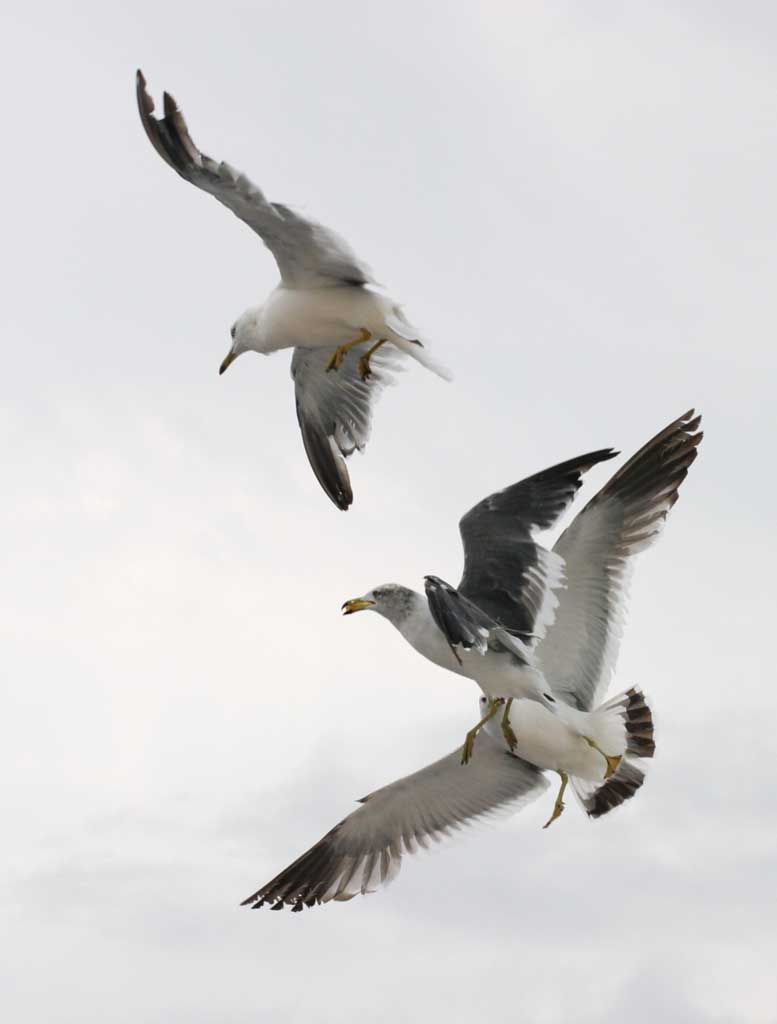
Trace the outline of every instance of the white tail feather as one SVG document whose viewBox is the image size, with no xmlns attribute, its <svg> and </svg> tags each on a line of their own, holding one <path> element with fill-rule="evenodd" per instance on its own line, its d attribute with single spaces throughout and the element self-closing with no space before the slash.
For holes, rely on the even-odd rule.
<svg viewBox="0 0 777 1024">
<path fill-rule="evenodd" d="M 652 714 L 642 692 L 633 688 L 609 700 L 589 716 L 590 730 L 587 734 L 608 753 L 619 754 L 622 759 L 612 776 L 602 782 L 593 783 L 573 777 L 570 780 L 572 787 L 590 817 L 600 817 L 633 796 L 645 781 L 644 759 L 652 758 L 655 750 Z"/>
</svg>

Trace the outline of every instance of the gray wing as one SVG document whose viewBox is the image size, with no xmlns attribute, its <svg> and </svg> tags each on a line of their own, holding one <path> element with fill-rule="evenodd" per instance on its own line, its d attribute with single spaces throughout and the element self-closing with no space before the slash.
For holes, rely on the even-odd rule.
<svg viewBox="0 0 777 1024">
<path fill-rule="evenodd" d="M 632 557 L 653 544 L 678 496 L 678 490 L 697 454 L 697 448 L 703 436 L 698 430 L 701 418 L 690 411 L 670 424 L 636 453 L 582 510 L 554 545 L 554 552 L 565 560 L 567 586 L 560 594 L 555 621 L 536 649 L 537 657 L 555 695 L 584 711 L 599 705 L 610 681 L 620 642 Z"/>
<path fill-rule="evenodd" d="M 484 654 L 489 650 L 510 651 L 521 666 L 529 664 L 529 649 L 520 638 L 514 636 L 480 608 L 447 583 L 436 576 L 425 576 L 425 590 L 432 618 L 445 637 L 455 657 L 461 663 L 457 647 Z"/>
<path fill-rule="evenodd" d="M 511 632 L 526 637 L 542 635 L 556 605 L 554 592 L 563 581 L 563 561 L 532 540 L 532 531 L 549 528 L 557 521 L 573 499 L 581 484 L 582 474 L 599 462 L 612 458 L 616 453 L 610 448 L 589 453 L 542 471 L 484 499 L 472 508 L 459 522 L 464 551 L 464 571 L 458 591 Z"/>
<path fill-rule="evenodd" d="M 357 258 L 347 243 L 334 232 L 313 221 L 303 217 L 281 204 L 269 202 L 258 187 L 244 175 L 223 162 L 217 162 L 199 151 L 190 136 L 184 118 L 170 94 L 164 93 L 164 118 L 153 117 L 154 103 L 147 90 L 143 73 L 137 71 L 137 99 L 141 120 L 150 141 L 159 154 L 181 177 L 215 197 L 258 234 L 274 256 L 284 283 L 291 287 L 317 287 L 366 284 L 372 280 L 369 268 Z"/>
<path fill-rule="evenodd" d="M 396 781 L 364 798 L 359 808 L 350 814 L 301 857 L 242 903 L 257 908 L 270 903 L 276 911 L 288 905 L 296 911 L 332 900 L 346 900 L 356 895 L 371 892 L 391 881 L 399 872 L 403 855 L 417 851 L 467 825 L 503 809 L 515 810 L 539 796 L 549 784 L 537 768 L 508 753 L 502 743 L 483 733 L 478 736 L 476 754 L 470 763 L 462 767 L 460 749 L 418 771 Z"/>
<path fill-rule="evenodd" d="M 346 511 L 352 502 L 353 494 L 345 460 L 355 449 L 363 450 L 369 438 L 373 405 L 382 388 L 393 380 L 393 375 L 400 367 L 401 355 L 393 348 L 384 347 L 376 352 L 369 362 L 373 373 L 366 382 L 362 380 L 358 371 L 358 360 L 351 358 L 345 360 L 337 372 L 326 372 L 331 352 L 320 349 L 295 348 L 291 363 L 291 375 L 294 380 L 297 416 L 305 449 L 312 468 L 321 486 L 338 508 Z"/>
</svg>

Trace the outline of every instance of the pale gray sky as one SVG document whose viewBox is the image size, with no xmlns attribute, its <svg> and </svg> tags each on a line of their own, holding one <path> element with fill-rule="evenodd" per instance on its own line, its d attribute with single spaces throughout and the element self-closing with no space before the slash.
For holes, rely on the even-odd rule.
<svg viewBox="0 0 777 1024">
<path fill-rule="evenodd" d="M 3 653 L 0 767 L 4 924 L 0 959 L 5 1017 L 18 1023 L 173 1024 L 517 1020 L 538 1024 L 773 1023 L 777 1020 L 774 907 L 777 866 L 773 660 L 775 291 L 777 218 L 777 14 L 772 4 L 393 3 L 9 4 L 0 23 L 4 111 L 2 423 L 5 451 L 0 619 Z M 648 783 L 632 803 L 594 824 L 574 806 L 545 833 L 550 799 L 406 866 L 388 891 L 300 915 L 238 910 L 237 904 L 353 808 L 353 799 L 451 749 L 473 718 L 475 687 L 424 662 L 377 616 L 340 619 L 340 602 L 388 579 L 419 586 L 424 572 L 459 578 L 458 516 L 483 495 L 564 457 L 611 444 L 627 454 L 692 404 L 704 412 L 706 439 L 661 543 L 639 563 L 616 684 L 644 686 L 656 711 L 658 754 Z M 242 360 L 219 380 L 230 322 L 275 283 L 275 264 L 250 233 L 217 204 L 179 181 L 150 148 L 136 116 L 133 74 L 140 65 L 156 95 L 172 90 L 203 149 L 244 169 L 274 198 L 298 205 L 342 232 L 421 325 L 457 378 L 450 386 L 413 366 L 381 401 L 368 455 L 351 460 L 356 502 L 347 515 L 330 506 L 307 466 L 295 423 L 287 354 Z M 586 495 L 606 479 L 610 466 L 591 473 Z"/>
</svg>

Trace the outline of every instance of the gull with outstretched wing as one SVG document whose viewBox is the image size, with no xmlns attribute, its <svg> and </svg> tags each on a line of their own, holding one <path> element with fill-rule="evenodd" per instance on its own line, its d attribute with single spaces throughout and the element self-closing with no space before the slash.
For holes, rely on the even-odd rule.
<svg viewBox="0 0 777 1024">
<path fill-rule="evenodd" d="M 503 812 L 515 811 L 538 797 L 549 784 L 538 769 L 506 751 L 503 745 L 486 734 L 478 739 L 478 756 L 466 770 L 461 764 L 458 750 L 414 773 L 385 786 L 359 801 L 361 805 L 288 867 L 242 902 L 255 908 L 270 904 L 276 911 L 288 906 L 297 911 L 325 902 L 347 900 L 358 894 L 371 893 L 398 875 L 403 855 L 425 849 L 463 827 Z"/>
<path fill-rule="evenodd" d="M 568 781 L 589 817 L 598 819 L 634 796 L 645 780 L 644 767 L 655 751 L 652 715 L 641 691 L 633 687 L 597 707 L 609 684 L 615 664 L 632 558 L 656 540 L 697 452 L 700 419 L 691 411 L 668 425 L 625 463 L 573 520 L 550 551 L 538 546 L 531 531 L 552 526 L 575 497 L 584 471 L 616 454 L 607 449 L 552 467 L 480 502 L 460 522 L 465 551 L 465 572 L 457 590 L 435 577 L 427 577 L 426 597 L 392 583 L 344 604 L 346 614 L 371 608 L 390 620 L 417 650 L 432 661 L 481 684 L 481 726 L 470 739 L 475 756 L 464 765 L 459 750 L 374 792 L 309 850 L 244 901 L 245 906 L 297 910 L 374 891 L 397 876 L 403 857 L 472 823 L 517 809 L 536 798 L 549 786 L 543 771 L 557 771 L 562 783 L 547 826 L 561 814 Z M 493 715 L 501 701 L 506 706 L 508 731 Z"/>
<path fill-rule="evenodd" d="M 465 764 L 471 759 L 475 735 L 483 728 L 504 739 L 511 750 L 538 767 L 558 771 L 563 782 L 551 822 L 561 813 L 563 791 L 570 777 L 586 807 L 592 811 L 633 795 L 644 777 L 627 755 L 652 756 L 653 744 L 649 710 L 640 691 L 633 689 L 597 707 L 609 683 L 617 654 L 632 559 L 655 541 L 698 450 L 700 418 L 692 410 L 671 423 L 636 453 L 580 512 L 549 551 L 537 543 L 532 532 L 553 526 L 575 497 L 585 471 L 616 454 L 602 449 L 547 469 L 482 500 L 460 520 L 464 552 L 464 573 L 457 589 L 435 576 L 425 576 L 425 596 L 399 584 L 384 584 L 342 606 L 345 614 L 371 609 L 389 620 L 417 651 L 438 665 L 476 681 L 483 692 L 481 719 L 467 735 L 461 757 Z"/>
<path fill-rule="evenodd" d="M 262 305 L 249 308 L 231 327 L 232 344 L 218 371 L 222 374 L 239 355 L 250 350 L 265 354 L 285 348 L 293 348 L 292 366 L 297 414 L 305 449 L 319 483 L 337 507 L 345 511 L 354 500 L 345 459 L 355 450 L 364 450 L 369 435 L 372 406 L 383 385 L 391 381 L 401 359 L 408 355 L 443 378 L 449 373 L 431 357 L 425 342 L 395 300 L 376 289 L 369 269 L 338 234 L 284 205 L 268 201 L 261 190 L 243 173 L 202 153 L 192 140 L 182 114 L 169 92 L 164 94 L 162 119 L 154 116 L 154 104 L 142 73 L 137 71 L 137 100 L 142 124 L 155 150 L 181 177 L 214 197 L 257 233 L 275 258 L 282 279 Z"/>
</svg>

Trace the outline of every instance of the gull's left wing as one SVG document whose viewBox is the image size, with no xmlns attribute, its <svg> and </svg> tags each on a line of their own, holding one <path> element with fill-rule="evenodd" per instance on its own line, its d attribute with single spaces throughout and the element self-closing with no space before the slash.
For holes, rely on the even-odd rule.
<svg viewBox="0 0 777 1024">
<path fill-rule="evenodd" d="M 326 368 L 331 355 L 329 350 L 294 348 L 291 364 L 291 374 L 294 381 L 297 416 L 306 453 L 316 477 L 324 490 L 338 508 L 346 511 L 354 499 L 345 459 L 357 449 L 362 452 L 369 438 L 373 405 L 382 388 L 393 380 L 392 374 L 400 368 L 401 353 L 393 348 L 380 348 L 371 359 L 371 376 L 365 381 L 360 376 L 357 359 L 346 360 L 336 373 L 328 373 Z"/>
<path fill-rule="evenodd" d="M 474 506 L 460 521 L 460 530 L 464 551 L 464 572 L 457 591 L 511 633 L 528 638 L 542 635 L 556 603 L 553 593 L 563 582 L 563 558 L 546 550 L 533 540 L 532 531 L 550 528 L 560 518 L 580 488 L 583 474 L 598 463 L 612 458 L 618 453 L 610 448 L 592 452 L 549 468 L 487 497 Z"/>
<path fill-rule="evenodd" d="M 585 506 L 559 538 L 552 550 L 565 561 L 567 586 L 560 594 L 555 621 L 536 649 L 541 668 L 551 683 L 555 695 L 586 712 L 599 704 L 609 684 L 617 656 L 633 557 L 653 544 L 660 533 L 669 511 L 678 499 L 680 487 L 697 455 L 697 449 L 703 435 L 699 428 L 701 419 L 692 409 L 663 429 L 636 453 Z"/>
<path fill-rule="evenodd" d="M 461 765 L 461 749 L 365 797 L 358 808 L 282 872 L 242 902 L 255 908 L 270 904 L 275 911 L 287 906 L 296 911 L 332 900 L 347 900 L 358 894 L 367 894 L 390 882 L 399 872 L 404 853 L 413 853 L 465 826 L 504 810 L 515 811 L 540 795 L 549 784 L 538 769 L 506 751 L 502 742 L 484 733 L 477 737 L 477 754 L 467 766 Z"/>
<path fill-rule="evenodd" d="M 472 650 L 484 655 L 488 650 L 504 651 L 509 650 L 521 665 L 529 664 L 528 649 L 522 639 L 513 635 L 481 609 L 449 584 L 435 576 L 427 575 L 425 579 L 425 591 L 432 617 L 445 638 L 457 660 L 462 663 L 457 648 Z"/>
<path fill-rule="evenodd" d="M 226 163 L 213 160 L 198 149 L 192 140 L 182 114 L 169 92 L 163 95 L 164 118 L 153 117 L 154 103 L 147 90 L 144 75 L 138 69 L 136 87 L 139 112 L 147 136 L 158 153 L 181 177 L 213 196 L 256 232 L 274 256 L 284 283 L 289 287 L 310 288 L 343 285 L 365 285 L 373 280 L 368 267 L 356 257 L 349 245 L 333 231 L 300 215 L 284 205 L 268 201 L 262 192 L 249 178 Z"/>
</svg>

